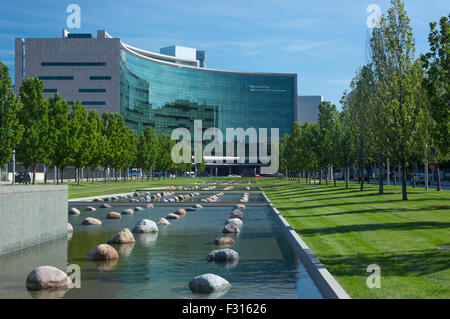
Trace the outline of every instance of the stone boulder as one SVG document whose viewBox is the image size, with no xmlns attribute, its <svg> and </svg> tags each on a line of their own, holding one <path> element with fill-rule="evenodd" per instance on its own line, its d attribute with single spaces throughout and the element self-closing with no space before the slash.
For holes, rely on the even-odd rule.
<svg viewBox="0 0 450 319">
<path fill-rule="evenodd" d="M 241 211 L 239 210 L 233 210 L 231 213 L 230 218 L 234 218 L 243 219 L 243 215 Z"/>
<path fill-rule="evenodd" d="M 185 216 L 186 214 L 186 213 L 185 209 L 180 208 L 180 210 L 179 208 L 176 212 L 175 210 L 175 214 L 182 216 Z"/>
<path fill-rule="evenodd" d="M 104 202 L 104 199 L 100 198 L 96 198 L 92 201 L 95 202 Z"/>
<path fill-rule="evenodd" d="M 193 207 L 199 209 L 197 208 L 202 208 L 204 207 L 200 204 L 195 204 L 191 207 Z"/>
<path fill-rule="evenodd" d="M 110 244 L 120 244 L 131 243 L 135 243 L 135 240 L 132 234 L 128 228 L 123 228 L 121 231 L 116 234 L 110 239 L 109 239 L 107 243 Z"/>
<path fill-rule="evenodd" d="M 108 219 L 121 219 L 121 214 L 120 214 L 116 212 L 109 212 L 107 216 L 105 217 Z"/>
<path fill-rule="evenodd" d="M 188 207 L 184 210 L 187 212 L 188 211 L 196 211 L 197 209 L 193 207 Z"/>
<path fill-rule="evenodd" d="M 170 219 L 179 219 L 180 217 L 179 215 L 171 213 L 172 214 L 170 214 L 165 218 Z"/>
<path fill-rule="evenodd" d="M 226 249 L 215 250 L 211 251 L 207 257 L 208 262 L 234 262 L 238 260 L 239 256 L 237 252 L 231 249 L 226 248 Z"/>
<path fill-rule="evenodd" d="M 80 211 L 76 208 L 70 208 L 68 212 L 69 215 L 80 215 Z"/>
<path fill-rule="evenodd" d="M 154 208 L 154 205 L 150 203 L 145 206 L 147 209 L 150 208 Z"/>
<path fill-rule="evenodd" d="M 92 207 L 93 206 L 89 206 L 85 208 L 85 211 L 91 211 L 89 212 L 96 211 L 96 208 Z"/>
<path fill-rule="evenodd" d="M 229 237 L 217 237 L 214 242 L 216 245 L 225 246 L 231 246 L 235 243 L 233 239 Z"/>
<path fill-rule="evenodd" d="M 221 277 L 214 274 L 205 274 L 198 276 L 194 277 L 189 283 L 189 288 L 193 293 L 206 294 L 210 294 L 218 291 L 222 291 L 230 289 L 232 285 L 228 281 Z"/>
<path fill-rule="evenodd" d="M 40 266 L 31 271 L 26 280 L 26 285 L 27 289 L 31 290 L 35 290 L 61 288 L 70 288 L 72 283 L 68 275 L 64 272 L 55 267 L 46 265 L 47 266 Z"/>
<path fill-rule="evenodd" d="M 158 225 L 162 225 L 165 226 L 170 224 L 170 223 L 167 219 L 163 218 L 159 218 L 161 219 L 157 222 Z"/>
<path fill-rule="evenodd" d="M 145 209 L 139 206 L 137 206 L 137 208 L 136 206 L 134 210 L 137 211 L 144 211 Z"/>
<path fill-rule="evenodd" d="M 134 215 L 134 213 L 133 209 L 126 209 L 124 210 L 123 211 L 122 209 L 121 214 L 126 215 Z"/>
<path fill-rule="evenodd" d="M 239 228 L 241 228 L 243 225 L 243 223 L 241 219 L 239 218 L 229 218 L 225 223 L 225 225 L 230 223 L 235 225 Z"/>
<path fill-rule="evenodd" d="M 107 244 L 100 244 L 90 251 L 86 256 L 87 260 L 97 261 L 101 261 L 114 259 L 118 259 L 119 257 L 118 252 L 111 246 Z"/>
<path fill-rule="evenodd" d="M 222 232 L 225 233 L 240 233 L 240 232 L 239 228 L 234 224 L 230 223 L 226 225 L 224 226 L 226 227 L 224 227 Z"/>
<path fill-rule="evenodd" d="M 143 219 L 139 221 L 138 221 L 133 228 L 133 233 L 149 233 L 158 232 L 158 228 L 155 222 L 151 220 L 147 219 Z"/>
<path fill-rule="evenodd" d="M 100 220 L 92 217 L 89 217 L 85 218 L 82 222 L 83 225 L 100 225 L 103 223 Z"/>
<path fill-rule="evenodd" d="M 111 205 L 110 205 L 106 203 L 102 203 L 100 206 L 100 208 L 111 208 Z"/>
<path fill-rule="evenodd" d="M 69 223 L 67 223 L 67 227 L 69 227 L 67 229 L 68 233 L 72 233 L 73 231 L 73 226 Z"/>
</svg>

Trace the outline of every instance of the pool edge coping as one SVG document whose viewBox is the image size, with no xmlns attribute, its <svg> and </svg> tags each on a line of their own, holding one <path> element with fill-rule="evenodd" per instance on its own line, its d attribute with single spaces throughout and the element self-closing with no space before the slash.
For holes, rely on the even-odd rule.
<svg viewBox="0 0 450 319">
<path fill-rule="evenodd" d="M 269 210 L 275 215 L 280 223 L 284 227 L 282 228 L 283 232 L 289 241 L 292 247 L 302 262 L 308 273 L 318 288 L 324 298 L 337 299 L 352 299 L 348 294 L 315 255 L 308 246 L 301 238 L 299 235 L 286 220 L 265 194 L 266 193 L 262 192 L 263 197 L 267 201 Z"/>
</svg>

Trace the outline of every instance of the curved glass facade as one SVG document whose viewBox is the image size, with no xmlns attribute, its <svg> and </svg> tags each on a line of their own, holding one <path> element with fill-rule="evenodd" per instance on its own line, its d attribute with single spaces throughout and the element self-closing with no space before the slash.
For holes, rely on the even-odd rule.
<svg viewBox="0 0 450 319">
<path fill-rule="evenodd" d="M 120 85 L 121 113 L 124 117 L 127 124 L 138 134 L 144 130 L 147 125 L 153 127 L 158 135 L 170 134 L 174 128 L 185 127 L 193 131 L 194 120 L 202 120 L 204 129 L 211 127 L 217 127 L 225 134 L 226 128 L 270 128 L 279 128 L 280 136 L 288 132 L 293 124 L 297 93 L 296 86 L 296 74 L 271 74 L 245 73 L 211 70 L 199 68 L 190 68 L 162 63 L 143 58 L 123 49 L 121 49 L 121 81 Z"/>
</svg>

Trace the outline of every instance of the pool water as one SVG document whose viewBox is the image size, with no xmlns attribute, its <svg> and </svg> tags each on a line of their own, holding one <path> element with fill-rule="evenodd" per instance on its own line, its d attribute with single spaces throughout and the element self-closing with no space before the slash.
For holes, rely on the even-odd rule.
<svg viewBox="0 0 450 319">
<path fill-rule="evenodd" d="M 136 244 L 114 245 L 120 256 L 119 260 L 108 262 L 95 262 L 86 260 L 85 255 L 97 245 L 104 243 L 122 228 L 127 227 L 131 230 L 136 222 L 144 217 L 156 221 L 177 209 L 172 207 L 158 207 L 135 213 L 133 216 L 124 216 L 119 220 L 106 220 L 107 213 L 118 209 L 98 209 L 94 212 L 84 212 L 82 207 L 78 207 L 82 214 L 78 216 L 69 216 L 69 221 L 74 227 L 72 238 L 54 241 L 58 246 L 67 246 L 66 264 L 78 264 L 81 269 L 81 288 L 68 290 L 62 297 L 66 298 L 202 298 L 207 296 L 199 296 L 192 294 L 188 287 L 188 283 L 193 277 L 206 273 L 213 273 L 227 279 L 233 287 L 225 294 L 209 296 L 216 298 L 323 298 L 290 246 L 268 208 L 248 207 L 244 212 L 244 225 L 240 234 L 233 237 L 236 243 L 231 248 L 239 253 L 239 260 L 237 264 L 221 264 L 209 263 L 206 259 L 209 252 L 220 248 L 214 244 L 214 238 L 223 236 L 222 229 L 231 212 L 231 207 L 207 207 L 191 212 L 167 226 L 159 226 L 158 234 L 135 234 Z M 8 278 L 10 272 L 4 272 L 0 267 L 0 298 L 22 298 L 34 296 L 25 290 L 25 279 L 31 267 L 25 275 Z M 89 226 L 81 225 L 82 220 L 90 215 L 103 221 L 101 226 Z M 16 262 L 27 263 L 26 258 L 16 258 Z M 28 253 L 34 249 L 45 249 L 39 246 L 28 249 Z M 36 258 L 30 257 L 29 263 L 36 262 Z"/>
</svg>

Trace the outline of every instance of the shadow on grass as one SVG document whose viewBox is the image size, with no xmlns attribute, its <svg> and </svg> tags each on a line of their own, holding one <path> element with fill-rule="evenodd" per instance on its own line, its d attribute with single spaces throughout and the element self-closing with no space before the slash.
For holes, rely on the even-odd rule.
<svg viewBox="0 0 450 319">
<path fill-rule="evenodd" d="M 396 201 L 397 202 L 406 202 L 404 203 L 415 201 L 448 201 L 448 199 L 443 197 L 429 197 L 423 198 L 425 197 L 418 198 L 408 199 L 408 201 L 402 201 L 400 193 L 388 193 L 384 194 L 372 193 L 367 193 L 365 194 L 361 194 L 345 196 L 333 196 L 322 198 L 302 199 L 302 202 L 312 202 L 328 200 L 345 199 L 355 198 L 368 197 L 373 197 L 373 198 L 394 195 L 399 195 L 399 199 L 386 200 L 382 202 Z M 286 198 L 292 199 L 292 197 L 279 196 L 274 198 L 274 200 L 282 200 Z M 376 202 L 368 201 L 367 204 L 374 203 Z M 308 196 L 309 197 L 318 196 L 316 195 Z M 297 198 L 303 198 L 301 197 L 295 197 Z M 386 198 L 391 198 L 390 196 Z"/>
<path fill-rule="evenodd" d="M 331 227 L 315 228 L 301 229 L 303 230 L 295 229 L 296 233 L 297 232 L 301 235 L 321 235 L 338 234 L 352 232 L 370 231 L 387 230 L 420 230 L 427 229 L 434 230 L 432 229 L 450 228 L 450 223 L 446 222 L 411 222 L 407 223 L 393 223 L 371 224 L 348 225 Z"/>
<path fill-rule="evenodd" d="M 321 261 L 330 271 L 333 275 L 340 276 L 353 276 L 358 275 L 366 277 L 370 274 L 366 272 L 367 265 L 376 264 L 380 266 L 382 276 L 421 276 L 438 272 L 450 268 L 450 251 L 446 251 L 430 249 L 428 250 L 416 250 L 402 253 L 386 254 L 373 253 L 349 255 L 345 256 L 337 255 L 318 257 Z"/>
<path fill-rule="evenodd" d="M 285 207 L 281 206 L 279 207 L 280 211 L 297 210 L 313 209 L 322 208 L 324 209 L 330 207 L 344 206 L 357 205 L 368 206 L 376 204 L 396 203 L 421 202 L 431 200 L 437 200 L 435 199 L 427 199 L 419 198 L 417 199 L 411 199 L 407 201 L 403 201 L 402 199 L 395 199 L 379 201 L 355 202 L 347 202 L 337 203 L 318 205 L 303 206 L 301 205 L 293 207 Z M 280 204 L 276 202 L 276 198 L 273 202 L 277 206 Z M 426 207 L 422 207 L 421 209 L 426 210 L 431 209 Z M 396 209 L 400 210 L 403 208 L 396 207 Z M 306 202 L 309 200 L 305 200 L 301 202 Z M 447 200 L 445 199 L 436 199 L 439 200 Z"/>
<path fill-rule="evenodd" d="M 363 214 L 370 213 L 368 214 L 377 213 L 393 213 L 400 212 L 398 213 L 407 212 L 418 212 L 423 213 L 428 212 L 431 214 L 433 210 L 439 210 L 439 208 L 429 208 L 425 210 L 422 208 L 397 208 L 391 209 L 387 208 L 385 209 L 379 208 L 377 209 L 368 209 L 349 211 L 334 213 L 317 214 L 305 215 L 285 216 L 286 219 L 295 218 L 306 218 L 328 216 L 346 215 L 353 214 Z"/>
</svg>

